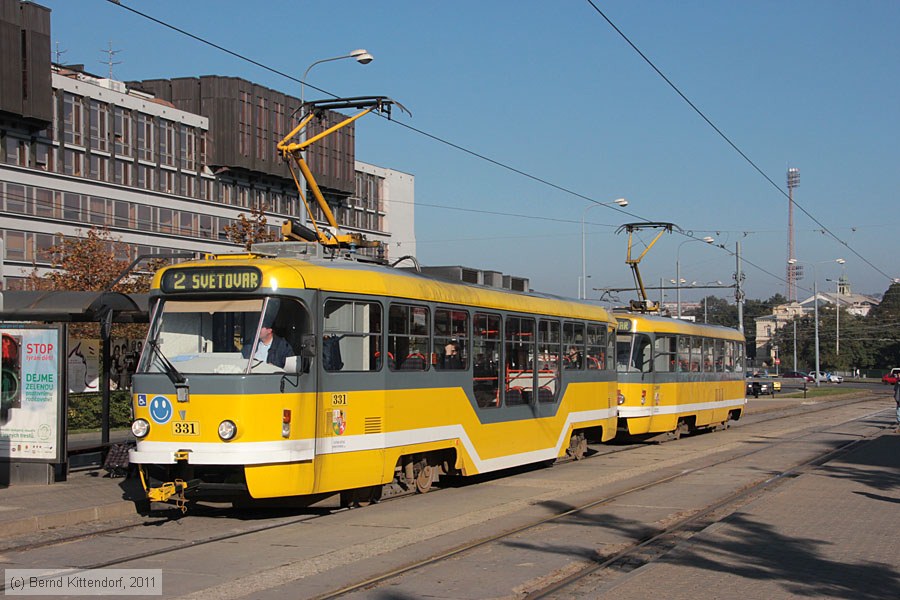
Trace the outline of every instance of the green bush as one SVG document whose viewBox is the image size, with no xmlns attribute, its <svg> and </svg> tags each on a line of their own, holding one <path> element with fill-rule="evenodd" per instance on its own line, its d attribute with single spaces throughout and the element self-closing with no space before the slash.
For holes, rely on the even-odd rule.
<svg viewBox="0 0 900 600">
<path fill-rule="evenodd" d="M 68 425 L 68 430 L 97 429 L 101 428 L 102 395 L 98 393 L 87 393 L 85 394 L 70 394 L 67 413 Z M 110 428 L 129 428 L 132 420 L 131 395 L 126 391 L 111 391 L 110 396 Z"/>
</svg>

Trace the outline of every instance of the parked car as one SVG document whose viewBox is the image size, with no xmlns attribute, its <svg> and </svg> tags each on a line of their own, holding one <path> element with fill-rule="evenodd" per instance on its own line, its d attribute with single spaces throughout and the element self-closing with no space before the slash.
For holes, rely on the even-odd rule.
<svg viewBox="0 0 900 600">
<path fill-rule="evenodd" d="M 900 378 L 900 368 L 892 368 L 890 372 L 886 374 L 882 377 L 882 383 L 887 384 L 893 385 L 897 383 Z"/>
<path fill-rule="evenodd" d="M 814 372 L 814 371 L 809 373 L 809 375 L 812 381 L 817 381 L 821 383 L 843 383 L 843 378 L 842 376 L 823 371 Z"/>
<path fill-rule="evenodd" d="M 749 379 L 746 383 L 746 394 L 749 396 L 759 397 L 761 395 L 770 395 L 774 396 L 775 390 L 774 383 L 780 383 L 755 378 L 753 379 Z"/>
<path fill-rule="evenodd" d="M 795 371 L 789 371 L 782 374 L 781 375 L 782 378 L 787 378 L 791 379 L 795 378 L 798 379 L 802 379 L 807 382 L 812 382 L 813 378 L 807 374 L 801 372 Z"/>
</svg>

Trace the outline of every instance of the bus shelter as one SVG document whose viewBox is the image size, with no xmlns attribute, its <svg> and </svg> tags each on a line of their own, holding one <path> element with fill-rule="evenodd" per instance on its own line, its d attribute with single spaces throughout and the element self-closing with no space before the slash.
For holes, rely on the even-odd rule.
<svg viewBox="0 0 900 600">
<path fill-rule="evenodd" d="M 107 449 L 110 436 L 110 365 L 112 324 L 117 323 L 148 323 L 148 295 L 82 291 L 4 291 L 0 318 L 0 330 L 3 336 L 3 382 L 0 409 L 0 486 L 15 483 L 48 483 L 64 480 L 68 469 L 66 416 L 68 405 L 68 326 L 72 323 L 99 322 L 101 339 L 99 385 L 101 396 L 101 449 Z"/>
</svg>

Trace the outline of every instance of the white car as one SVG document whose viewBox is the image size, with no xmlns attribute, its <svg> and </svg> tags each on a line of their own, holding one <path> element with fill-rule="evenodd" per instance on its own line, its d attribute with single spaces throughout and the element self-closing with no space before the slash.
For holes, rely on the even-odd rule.
<svg viewBox="0 0 900 600">
<path fill-rule="evenodd" d="M 821 382 L 836 383 L 843 383 L 843 376 L 822 371 L 815 372 L 814 371 L 809 373 L 809 376 L 815 381 Z"/>
</svg>

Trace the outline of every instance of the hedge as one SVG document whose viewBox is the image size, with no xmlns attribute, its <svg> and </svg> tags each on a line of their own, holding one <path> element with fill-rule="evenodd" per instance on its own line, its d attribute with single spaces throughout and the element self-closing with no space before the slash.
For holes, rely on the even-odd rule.
<svg viewBox="0 0 900 600">
<path fill-rule="evenodd" d="M 102 397 L 101 393 L 86 393 L 84 394 L 70 394 L 67 415 L 69 430 L 93 429 L 99 429 L 101 425 Z M 125 391 L 110 391 L 110 428 L 125 428 L 130 427 L 132 420 L 131 394 Z"/>
</svg>

